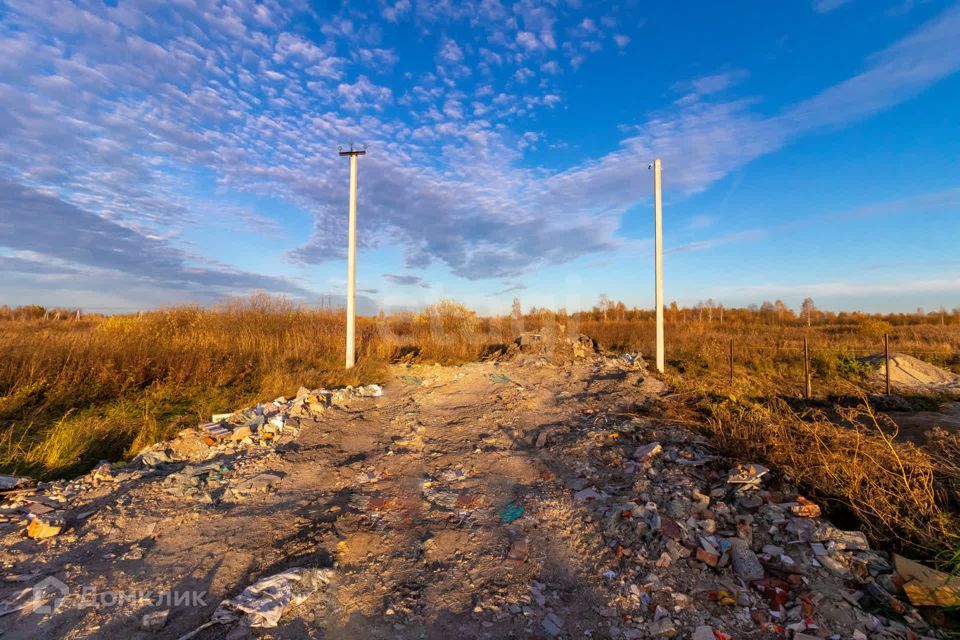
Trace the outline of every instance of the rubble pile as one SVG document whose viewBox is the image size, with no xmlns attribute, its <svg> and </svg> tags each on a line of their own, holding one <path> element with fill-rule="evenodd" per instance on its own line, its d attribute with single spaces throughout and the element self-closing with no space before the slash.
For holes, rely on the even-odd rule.
<svg viewBox="0 0 960 640">
<path fill-rule="evenodd" d="M 636 420 L 607 433 L 591 433 L 588 447 L 580 443 L 564 449 L 564 460 L 582 470 L 581 476 L 565 482 L 571 499 L 587 511 L 586 520 L 602 523 L 603 543 L 608 550 L 605 575 L 614 594 L 609 615 L 611 637 L 636 638 L 658 637 L 705 638 L 784 637 L 800 640 L 812 638 L 919 638 L 937 635 L 913 605 L 931 604 L 929 593 L 914 599 L 912 589 L 904 590 L 906 562 L 871 549 L 863 532 L 841 530 L 821 519 L 820 507 L 788 486 L 767 486 L 771 472 L 760 464 L 743 464 L 725 470 L 702 440 L 681 427 L 655 426 L 644 420 Z M 945 594 L 946 576 L 939 574 L 939 594 Z M 553 621 L 544 621 L 543 630 L 553 637 Z"/>
<path fill-rule="evenodd" d="M 242 470 L 272 453 L 278 445 L 295 439 L 303 426 L 331 407 L 343 407 L 353 398 L 380 397 L 384 391 L 379 384 L 332 390 L 301 388 L 294 399 L 281 398 L 232 413 L 214 415 L 212 421 L 180 432 L 176 438 L 146 447 L 129 463 L 112 464 L 103 462 L 83 476 L 70 480 L 38 483 L 28 478 L 0 475 L 0 532 L 9 527 L 23 528 L 27 536 L 34 539 L 51 538 L 90 516 L 94 512 L 75 509 L 76 499 L 103 485 L 127 485 L 144 478 L 161 477 L 164 490 L 171 495 L 194 499 L 202 503 L 214 504 L 230 498 L 238 499 L 251 493 L 269 490 L 280 478 L 266 474 L 245 478 Z"/>
</svg>

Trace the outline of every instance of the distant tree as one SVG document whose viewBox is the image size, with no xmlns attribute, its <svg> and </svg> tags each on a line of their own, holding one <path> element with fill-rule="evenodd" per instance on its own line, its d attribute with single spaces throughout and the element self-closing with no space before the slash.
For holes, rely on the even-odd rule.
<svg viewBox="0 0 960 640">
<path fill-rule="evenodd" d="M 785 314 L 787 309 L 785 305 L 781 299 L 777 299 L 774 304 L 778 322 L 782 323 Z"/>
<path fill-rule="evenodd" d="M 812 298 L 808 297 L 803 300 L 801 307 L 801 316 L 806 316 L 808 327 L 812 325 L 812 316 L 816 311 L 816 307 L 814 302 Z"/>
<path fill-rule="evenodd" d="M 771 324 L 772 324 L 776 313 L 774 304 L 769 301 L 764 301 L 761 306 L 760 310 L 762 316 L 771 318 Z"/>
<path fill-rule="evenodd" d="M 607 312 L 611 307 L 612 304 L 610 298 L 605 294 L 600 294 L 598 304 L 599 309 L 605 322 L 607 319 Z"/>
<path fill-rule="evenodd" d="M 621 301 L 617 301 L 614 307 L 616 318 L 622 321 L 626 319 L 626 309 L 625 304 Z"/>
</svg>

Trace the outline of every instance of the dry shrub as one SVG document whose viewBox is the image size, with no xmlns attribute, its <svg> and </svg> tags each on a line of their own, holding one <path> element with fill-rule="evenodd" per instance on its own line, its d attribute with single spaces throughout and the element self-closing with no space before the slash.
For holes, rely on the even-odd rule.
<svg viewBox="0 0 960 640">
<path fill-rule="evenodd" d="M 706 401 L 703 405 L 711 414 L 709 420 L 698 422 L 725 450 L 736 452 L 738 457 L 756 459 L 783 470 L 800 484 L 824 498 L 840 503 L 850 510 L 876 541 L 893 542 L 932 556 L 960 543 L 960 521 L 951 510 L 944 489 L 960 477 L 956 459 L 949 461 L 934 458 L 929 452 L 908 442 L 896 441 L 896 425 L 885 416 L 875 413 L 865 400 L 859 407 L 840 410 L 840 419 L 831 421 L 823 412 L 815 411 L 799 414 L 782 401 L 775 399 L 763 404 L 748 403 L 729 399 L 719 402 Z"/>
</svg>

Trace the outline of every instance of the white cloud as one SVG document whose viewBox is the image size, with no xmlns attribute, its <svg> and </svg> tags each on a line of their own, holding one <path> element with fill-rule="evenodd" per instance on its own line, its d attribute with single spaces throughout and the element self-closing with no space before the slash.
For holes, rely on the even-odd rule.
<svg viewBox="0 0 960 640">
<path fill-rule="evenodd" d="M 137 233 L 137 243 L 161 233 L 172 248 L 183 228 L 209 215 L 209 204 L 187 196 L 184 181 L 197 167 L 213 173 L 222 189 L 279 199 L 311 214 L 315 232 L 291 257 L 310 264 L 341 256 L 344 245 L 342 215 L 346 166 L 334 152 L 337 144 L 353 141 L 370 145 L 361 165 L 362 237 L 367 246 L 400 245 L 410 268 L 438 262 L 465 278 L 514 277 L 537 268 L 616 247 L 621 214 L 649 194 L 649 181 L 640 179 L 653 155 L 662 155 L 671 190 L 679 194 L 699 192 L 736 169 L 810 131 L 851 123 L 909 98 L 960 67 L 960 10 L 953 8 L 868 60 L 863 72 L 771 116 L 757 112 L 751 99 L 720 99 L 735 71 L 693 80 L 699 99 L 651 114 L 632 127 L 614 151 L 558 171 L 522 166 L 517 141 L 529 124 L 523 119 L 562 102 L 552 74 L 564 56 L 577 68 L 600 41 L 610 43 L 616 20 L 576 21 L 569 41 L 556 44 L 554 9 L 521 4 L 507 11 L 491 2 L 409 8 L 395 17 L 433 28 L 454 16 L 468 24 L 495 14 L 486 48 L 428 39 L 443 64 L 433 73 L 383 78 L 373 67 L 391 58 L 391 49 L 365 38 L 349 19 L 331 19 L 318 41 L 261 31 L 264 17 L 253 7 L 187 9 L 160 27 L 138 7 L 124 6 L 124 25 L 143 24 L 137 39 L 113 21 L 115 9 L 94 1 L 86 9 L 35 1 L 14 4 L 0 29 L 0 70 L 12 59 L 16 69 L 0 87 L 0 168 L 23 186 Z M 289 23 L 289 9 L 271 2 L 268 18 L 280 28 Z M 516 44 L 517 33 L 533 34 L 542 49 L 534 54 Z M 481 63 L 505 67 L 489 78 L 470 71 Z M 177 256 L 160 273 L 182 274 Z M 34 251 L 56 253 L 53 243 Z"/>
<path fill-rule="evenodd" d="M 447 38 L 443 40 L 438 56 L 442 61 L 449 64 L 453 64 L 461 62 L 464 58 L 462 49 L 460 47 L 454 40 Z"/>
<path fill-rule="evenodd" d="M 849 4 L 852 0 L 813 0 L 813 9 L 818 13 L 829 13 L 845 5 Z"/>
</svg>

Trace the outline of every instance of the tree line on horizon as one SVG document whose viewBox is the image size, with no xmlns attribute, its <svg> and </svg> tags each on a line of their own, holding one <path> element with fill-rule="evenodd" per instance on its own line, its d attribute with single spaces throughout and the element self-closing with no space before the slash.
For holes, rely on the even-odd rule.
<svg viewBox="0 0 960 640">
<path fill-rule="evenodd" d="M 960 325 L 960 306 L 949 310 L 944 305 L 931 312 L 918 307 L 914 312 L 895 312 L 833 311 L 819 308 L 811 297 L 806 297 L 797 309 L 790 308 L 780 299 L 739 307 L 728 307 L 709 298 L 688 306 L 682 306 L 674 300 L 665 309 L 665 321 L 674 324 L 699 323 L 716 323 L 786 325 L 807 324 L 857 324 L 870 319 L 886 321 L 894 326 L 923 324 Z M 568 317 L 576 320 L 613 321 L 652 320 L 655 316 L 655 310 L 626 306 L 624 302 L 611 299 L 602 293 L 591 309 L 569 313 L 563 308 L 556 310 L 535 306 L 524 312 L 519 298 L 514 298 L 510 316 L 515 319 L 521 317 Z M 105 314 L 84 312 L 79 308 L 53 307 L 32 304 L 18 306 L 0 305 L 0 321 L 75 320 L 81 318 L 103 318 Z"/>
</svg>

